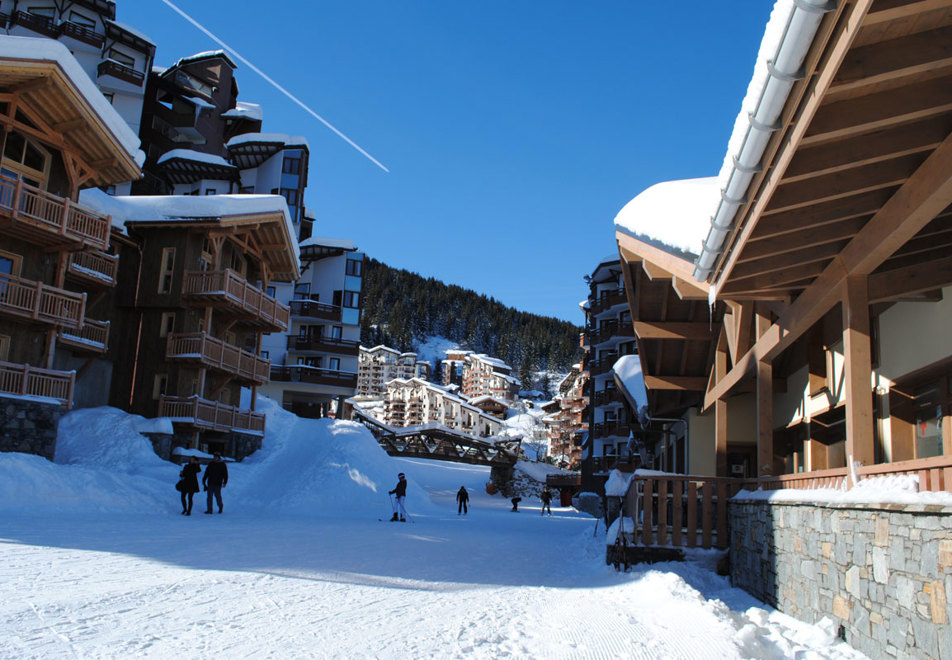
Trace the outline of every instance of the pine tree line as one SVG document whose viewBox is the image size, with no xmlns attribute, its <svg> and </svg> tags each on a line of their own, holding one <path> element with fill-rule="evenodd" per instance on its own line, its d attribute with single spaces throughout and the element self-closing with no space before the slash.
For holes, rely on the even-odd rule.
<svg viewBox="0 0 952 660">
<path fill-rule="evenodd" d="M 459 343 L 461 347 L 502 359 L 516 369 L 567 371 L 580 357 L 579 337 L 580 327 L 562 320 L 523 312 L 507 307 L 490 297 L 455 285 L 448 285 L 432 277 L 425 278 L 415 273 L 394 268 L 368 257 L 365 261 L 363 273 L 363 312 L 361 340 L 365 346 L 385 344 L 401 351 L 413 351 L 413 340 L 434 336 L 442 336 Z"/>
</svg>

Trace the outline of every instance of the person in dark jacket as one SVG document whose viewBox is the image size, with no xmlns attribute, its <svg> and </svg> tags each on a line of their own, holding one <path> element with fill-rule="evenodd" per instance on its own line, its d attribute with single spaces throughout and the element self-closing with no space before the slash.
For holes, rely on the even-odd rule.
<svg viewBox="0 0 952 660">
<path fill-rule="evenodd" d="M 182 483 L 181 498 L 183 508 L 182 515 L 191 515 L 194 494 L 199 491 L 198 475 L 202 471 L 196 456 L 192 456 L 184 466 L 180 474 Z"/>
<path fill-rule="evenodd" d="M 540 498 L 542 502 L 542 508 L 541 515 L 544 515 L 547 511 L 550 516 L 552 515 L 550 503 L 552 498 L 551 492 L 549 491 L 547 485 L 540 494 Z"/>
<path fill-rule="evenodd" d="M 406 522 L 406 515 L 405 502 L 407 483 L 405 473 L 398 473 L 398 483 L 393 490 L 389 491 L 389 495 L 395 495 L 393 502 L 393 506 L 394 510 L 391 522 L 395 521 Z"/>
<path fill-rule="evenodd" d="M 458 515 L 468 513 L 468 505 L 469 496 L 464 486 L 461 486 L 458 492 L 456 497 L 458 504 Z"/>
<path fill-rule="evenodd" d="M 206 514 L 212 514 L 212 500 L 213 495 L 217 501 L 218 507 L 218 512 L 221 514 L 223 510 L 223 504 L 222 500 L 221 489 L 227 485 L 228 477 L 227 466 L 221 459 L 220 453 L 215 453 L 213 461 L 207 465 L 202 480 L 203 486 L 207 492 L 207 505 Z"/>
</svg>

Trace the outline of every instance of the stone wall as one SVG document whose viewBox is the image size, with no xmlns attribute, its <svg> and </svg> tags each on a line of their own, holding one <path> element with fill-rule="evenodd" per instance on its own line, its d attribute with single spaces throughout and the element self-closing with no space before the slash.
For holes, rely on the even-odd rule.
<svg viewBox="0 0 952 660">
<path fill-rule="evenodd" d="M 825 616 L 836 621 L 846 642 L 873 658 L 952 658 L 952 507 L 933 505 L 896 505 L 768 502 L 761 500 L 732 500 L 729 505 L 731 582 L 785 613 L 813 624 Z"/>
<path fill-rule="evenodd" d="M 58 422 L 66 410 L 57 404 L 40 402 L 34 400 L 0 396 L 0 452 L 19 452 L 40 455 L 52 461 L 55 451 Z"/>
</svg>

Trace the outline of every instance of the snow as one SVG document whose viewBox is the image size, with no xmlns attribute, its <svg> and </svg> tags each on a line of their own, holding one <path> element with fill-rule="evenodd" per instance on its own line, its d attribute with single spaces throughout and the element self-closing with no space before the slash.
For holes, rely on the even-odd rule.
<svg viewBox="0 0 952 660">
<path fill-rule="evenodd" d="M 418 355 L 418 362 L 427 362 L 433 367 L 440 363 L 446 356 L 447 351 L 459 348 L 459 343 L 442 336 L 429 336 L 421 340 L 414 340 L 413 346 L 414 350 Z"/>
<path fill-rule="evenodd" d="M 65 45 L 53 39 L 10 36 L 0 36 L 0 59 L 50 61 L 55 61 L 68 79 L 76 86 L 79 96 L 87 101 L 98 118 L 110 131 L 133 160 L 141 166 L 146 156 L 139 148 L 140 143 L 139 138 L 100 91 Z"/>
<path fill-rule="evenodd" d="M 276 133 L 246 133 L 234 137 L 227 142 L 226 147 L 231 148 L 249 143 L 278 143 L 283 144 L 288 147 L 295 146 L 309 147 L 306 138 L 299 136 L 290 136 L 286 134 Z"/>
<path fill-rule="evenodd" d="M 233 169 L 236 166 L 222 157 L 214 154 L 209 154 L 188 149 L 174 149 L 164 153 L 157 161 L 157 165 L 173 159 L 180 159 L 209 164 Z"/>
<path fill-rule="evenodd" d="M 262 105 L 250 102 L 236 101 L 236 107 L 223 112 L 221 116 L 228 118 L 239 118 L 257 121 L 263 121 L 263 110 Z"/>
<path fill-rule="evenodd" d="M 154 46 L 156 42 L 142 32 L 127 24 L 119 21 L 108 19 L 104 19 L 105 23 L 114 26 L 122 31 L 124 31 L 145 42 Z"/>
<path fill-rule="evenodd" d="M 648 406 L 647 396 L 639 355 L 627 355 L 621 357 L 614 363 L 613 370 L 623 386 L 628 396 L 636 402 L 638 411 Z"/>
<path fill-rule="evenodd" d="M 174 485 L 180 467 L 159 459 L 137 429 L 143 420 L 108 408 L 74 411 L 63 417 L 55 463 L 28 454 L 0 453 L 0 657 L 434 657 L 538 657 L 861 658 L 859 654 L 836 640 L 832 624 L 806 625 L 767 607 L 712 572 L 718 553 L 695 551 L 688 562 L 657 564 L 619 573 L 604 563 L 606 536 L 591 518 L 572 509 L 552 506 L 554 516 L 540 516 L 539 502 L 524 501 L 519 513 L 511 513 L 508 499 L 485 493 L 489 467 L 386 456 L 366 430 L 355 423 L 297 419 L 269 400 L 258 399 L 269 420 L 263 449 L 242 462 L 230 464 L 224 515 L 181 517 Z M 399 471 L 407 473 L 410 523 L 377 522 L 390 516 L 389 495 Z M 461 485 L 470 492 L 470 514 L 458 517 L 454 497 Z M 194 510 L 203 510 L 202 493 L 197 494 Z"/>
<path fill-rule="evenodd" d="M 186 100 L 190 102 L 198 108 L 214 109 L 217 106 L 198 97 L 185 97 L 185 101 Z"/>
<path fill-rule="evenodd" d="M 614 221 L 616 229 L 668 251 L 674 251 L 691 256 L 692 261 L 701 251 L 710 226 L 711 217 L 720 198 L 720 190 L 717 177 L 703 178 L 664 182 L 651 186 L 627 203 L 616 216 Z"/>
<path fill-rule="evenodd" d="M 358 248 L 354 242 L 348 239 L 343 239 L 313 236 L 300 242 L 300 247 L 314 246 L 335 249 L 341 249 L 347 251 L 356 251 Z"/>
<path fill-rule="evenodd" d="M 238 67 L 224 50 L 218 49 L 220 50 L 213 50 L 200 52 L 195 54 L 178 59 L 170 68 L 177 68 L 184 64 L 191 62 L 213 57 L 219 57 L 227 61 L 234 69 Z"/>
<path fill-rule="evenodd" d="M 952 493 L 945 491 L 941 492 L 919 491 L 918 475 L 888 475 L 862 479 L 851 488 L 845 489 L 830 488 L 740 491 L 733 498 L 743 500 L 797 503 L 811 503 L 835 505 L 904 505 L 924 507 L 948 507 L 952 514 Z"/>
<path fill-rule="evenodd" d="M 633 476 L 632 474 L 625 474 L 615 468 L 611 472 L 605 486 L 605 494 L 608 496 L 615 496 L 619 497 L 627 494 L 630 481 Z"/>
</svg>

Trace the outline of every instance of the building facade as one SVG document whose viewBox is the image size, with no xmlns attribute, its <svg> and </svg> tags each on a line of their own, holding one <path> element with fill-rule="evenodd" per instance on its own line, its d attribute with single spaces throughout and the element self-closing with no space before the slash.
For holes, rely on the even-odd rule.
<svg viewBox="0 0 952 660">
<path fill-rule="evenodd" d="M 518 391 L 518 381 L 512 374 L 512 369 L 503 361 L 484 354 L 469 353 L 465 355 L 462 367 L 462 379 L 461 392 L 468 398 L 473 398 L 487 396 L 510 403 L 515 401 Z"/>
<path fill-rule="evenodd" d="M 386 413 L 385 424 L 395 427 L 406 427 L 435 423 L 460 432 L 479 437 L 487 437 L 496 435 L 502 430 L 503 424 L 500 419 L 485 413 L 462 397 L 455 395 L 444 388 L 419 378 L 413 378 L 408 380 L 396 379 L 387 383 Z"/>
<path fill-rule="evenodd" d="M 430 365 L 426 362 L 418 362 L 416 353 L 412 352 L 403 353 L 383 345 L 379 345 L 371 348 L 360 347 L 357 393 L 362 396 L 385 396 L 387 389 L 386 385 L 390 380 L 399 379 L 408 380 L 414 378 L 429 380 L 430 376 Z"/>
</svg>

